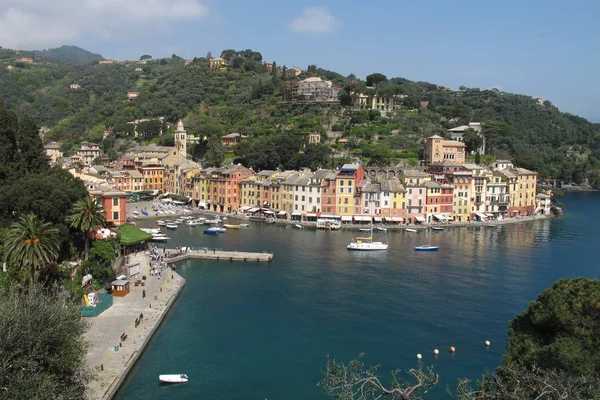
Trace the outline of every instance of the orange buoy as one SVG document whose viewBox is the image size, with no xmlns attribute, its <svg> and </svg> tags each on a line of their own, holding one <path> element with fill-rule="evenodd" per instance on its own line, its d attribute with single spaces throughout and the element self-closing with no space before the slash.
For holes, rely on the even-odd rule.
<svg viewBox="0 0 600 400">
<path fill-rule="evenodd" d="M 455 352 L 456 350 L 454 346 L 451 346 L 450 348 L 450 352 Z"/>
</svg>

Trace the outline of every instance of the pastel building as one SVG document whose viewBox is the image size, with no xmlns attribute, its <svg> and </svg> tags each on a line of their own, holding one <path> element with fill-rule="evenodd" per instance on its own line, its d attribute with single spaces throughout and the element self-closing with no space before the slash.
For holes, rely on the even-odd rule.
<svg viewBox="0 0 600 400">
<path fill-rule="evenodd" d="M 126 206 L 128 194 L 122 191 L 103 185 L 97 185 L 94 189 L 89 191 L 91 197 L 95 199 L 98 204 L 101 204 L 105 213 L 105 218 L 108 225 L 118 226 L 126 224 Z"/>
<path fill-rule="evenodd" d="M 363 182 L 365 176 L 363 167 L 358 164 L 344 164 L 337 173 L 336 178 L 336 187 L 337 215 L 350 215 L 357 214 L 356 208 L 360 208 L 360 197 L 354 197 L 357 193 L 357 186 Z"/>
<path fill-rule="evenodd" d="M 440 136 L 434 135 L 425 139 L 424 148 L 424 161 L 426 165 L 447 160 L 451 160 L 458 163 L 466 163 L 466 145 L 462 142 L 450 140 L 445 140 Z"/>
</svg>

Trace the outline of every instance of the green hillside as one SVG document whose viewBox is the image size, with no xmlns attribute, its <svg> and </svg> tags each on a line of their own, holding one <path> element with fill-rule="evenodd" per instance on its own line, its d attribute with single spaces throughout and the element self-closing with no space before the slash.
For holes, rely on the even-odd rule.
<svg viewBox="0 0 600 400">
<path fill-rule="evenodd" d="M 35 57 L 46 59 L 61 63 L 77 65 L 89 65 L 104 58 L 100 54 L 96 54 L 80 48 L 76 46 L 61 46 L 60 48 L 56 48 L 43 50 L 38 50 L 26 51 Z"/>
<path fill-rule="evenodd" d="M 414 164 L 421 157 L 424 138 L 433 134 L 444 135 L 447 129 L 470 122 L 483 122 L 488 144 L 488 152 L 494 157 L 513 159 L 519 166 L 539 171 L 542 178 L 600 185 L 600 124 L 592 124 L 582 118 L 561 112 L 548 101 L 541 104 L 531 97 L 492 90 L 462 88 L 458 91 L 448 91 L 434 84 L 372 74 L 364 81 L 352 75 L 348 77 L 310 65 L 298 78 L 284 69 L 274 74 L 263 65 L 260 53 L 249 50 L 222 52 L 229 63 L 227 71 L 212 71 L 207 58 L 198 58 L 185 67 L 183 59 L 174 55 L 169 59 L 150 60 L 145 64 L 129 63 L 82 65 L 50 62 L 34 65 L 15 62 L 17 54 L 9 50 L 0 50 L 0 97 L 8 108 L 27 113 L 40 125 L 50 128 L 45 140 L 58 140 L 71 147 L 83 140 L 101 141 L 105 128 L 113 128 L 118 138 L 132 140 L 126 123 L 135 119 L 164 117 L 171 124 L 183 117 L 188 133 L 208 138 L 196 147 L 194 155 L 217 165 L 227 157 L 257 168 L 297 167 L 302 166 L 325 167 L 359 157 L 367 164 L 382 165 L 405 160 Z M 289 104 L 290 82 L 316 75 L 343 87 L 339 105 L 313 104 Z M 356 92 L 404 95 L 403 108 L 383 116 L 377 111 L 352 111 L 350 94 Z M 249 140 L 236 148 L 234 154 L 227 154 L 216 138 L 232 132 L 238 132 L 249 136 Z M 341 144 L 332 139 L 321 145 L 305 147 L 307 134 L 317 131 L 323 133 L 339 132 L 349 142 Z M 113 137 L 103 147 L 114 155 L 119 148 Z M 128 100 L 126 92 L 140 92 L 137 98 Z M 81 86 L 77 89 L 70 89 L 72 82 Z M 421 101 L 429 101 L 424 108 Z M 277 154 L 293 154 L 284 157 Z"/>
</svg>

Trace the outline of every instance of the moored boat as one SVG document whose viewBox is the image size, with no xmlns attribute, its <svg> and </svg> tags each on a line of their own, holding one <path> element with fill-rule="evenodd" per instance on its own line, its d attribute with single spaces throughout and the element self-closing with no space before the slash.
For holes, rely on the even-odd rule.
<svg viewBox="0 0 600 400">
<path fill-rule="evenodd" d="M 420 245 L 422 246 L 417 246 L 413 249 L 416 251 L 438 251 L 439 247 L 438 246 L 424 245 Z"/>
<path fill-rule="evenodd" d="M 177 229 L 177 225 L 172 223 L 168 223 L 167 225 L 166 223 L 166 228 L 171 229 Z"/>
<path fill-rule="evenodd" d="M 416 233 L 417 231 L 416 229 L 410 228 L 406 228 L 406 230 L 407 232 L 411 232 Z"/>
<path fill-rule="evenodd" d="M 159 375 L 159 379 L 161 382 L 168 383 L 187 383 L 189 378 L 186 374 L 162 374 L 164 375 Z"/>
<path fill-rule="evenodd" d="M 298 229 L 303 229 L 303 226 L 299 224 L 295 224 L 294 227 Z"/>
<path fill-rule="evenodd" d="M 223 227 L 227 229 L 240 229 L 241 225 L 228 224 L 224 224 Z"/>
<path fill-rule="evenodd" d="M 389 246 L 387 243 L 379 242 L 373 242 L 373 229 L 371 226 L 370 230 L 370 237 L 356 237 L 354 242 L 348 243 L 347 247 L 348 250 L 359 251 L 378 251 L 387 250 Z"/>
<path fill-rule="evenodd" d="M 431 229 L 435 231 L 443 231 L 444 229 L 445 228 L 434 226 L 432 226 Z"/>
<path fill-rule="evenodd" d="M 150 239 L 151 241 L 156 242 L 167 242 L 170 238 L 163 234 L 155 234 L 157 235 L 153 235 L 152 239 Z"/>
</svg>

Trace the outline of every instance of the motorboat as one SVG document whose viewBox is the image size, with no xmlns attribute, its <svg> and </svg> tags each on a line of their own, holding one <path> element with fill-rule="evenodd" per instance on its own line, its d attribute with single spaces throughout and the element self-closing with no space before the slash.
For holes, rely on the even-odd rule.
<svg viewBox="0 0 600 400">
<path fill-rule="evenodd" d="M 365 232 L 369 232 L 372 230 L 369 228 L 362 228 L 358 230 Z"/>
<path fill-rule="evenodd" d="M 241 227 L 240 225 L 228 224 L 223 224 L 223 227 L 227 229 L 240 229 Z"/>
<path fill-rule="evenodd" d="M 168 223 L 170 224 L 166 224 L 166 228 L 171 229 L 177 229 L 177 225 L 172 223 Z"/>
<path fill-rule="evenodd" d="M 295 224 L 294 227 L 298 229 L 303 229 L 303 226 L 299 224 Z"/>
<path fill-rule="evenodd" d="M 139 211 L 135 210 L 133 212 L 134 215 L 139 215 L 140 214 Z"/>
<path fill-rule="evenodd" d="M 159 375 L 159 378 L 160 382 L 169 383 L 187 383 L 189 378 L 186 374 L 166 374 L 162 375 Z"/>
<path fill-rule="evenodd" d="M 166 224 L 166 222 L 162 220 L 158 220 L 157 222 L 158 226 L 165 226 Z"/>
<path fill-rule="evenodd" d="M 386 243 L 373 241 L 373 226 L 370 229 L 370 236 L 366 237 L 356 237 L 354 242 L 349 243 L 347 246 L 347 250 L 360 251 L 378 251 L 387 250 L 389 245 Z"/>
<path fill-rule="evenodd" d="M 170 238 L 163 234 L 156 234 L 158 235 L 153 235 L 152 239 L 150 239 L 151 241 L 156 242 L 167 242 Z"/>
<path fill-rule="evenodd" d="M 217 224 L 221 222 L 222 221 L 218 218 L 214 219 L 208 219 L 204 220 L 204 224 L 208 225 L 213 224 Z"/>
<path fill-rule="evenodd" d="M 375 228 L 380 231 L 387 231 L 387 228 L 379 227 Z"/>
<path fill-rule="evenodd" d="M 227 230 L 226 228 L 218 227 L 212 227 L 210 228 L 204 229 L 204 233 L 207 234 L 216 234 L 225 232 Z"/>
<path fill-rule="evenodd" d="M 249 227 L 249 224 L 245 223 L 241 223 L 243 224 L 239 224 L 241 228 L 242 227 Z"/>
<path fill-rule="evenodd" d="M 435 231 L 443 231 L 444 229 L 445 228 L 434 226 L 432 226 L 431 229 Z"/>
<path fill-rule="evenodd" d="M 198 224 L 198 222 L 194 220 L 188 220 L 186 223 L 187 226 L 197 226 Z"/>
<path fill-rule="evenodd" d="M 416 229 L 410 228 L 406 228 L 406 232 L 411 232 L 416 233 L 417 231 Z"/>
<path fill-rule="evenodd" d="M 161 233 L 160 229 L 156 228 L 140 228 L 140 230 L 144 231 L 144 232 L 152 234 L 152 235 L 159 234 Z"/>
<path fill-rule="evenodd" d="M 426 245 L 420 245 L 422 246 L 417 246 L 413 249 L 416 251 L 438 251 L 440 247 L 436 246 Z"/>
</svg>

